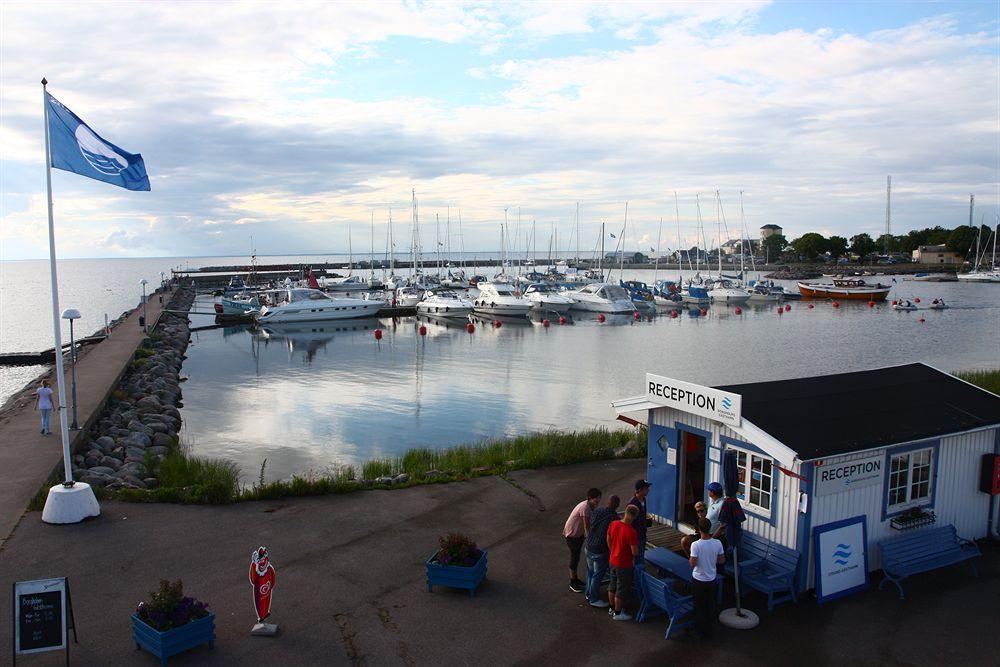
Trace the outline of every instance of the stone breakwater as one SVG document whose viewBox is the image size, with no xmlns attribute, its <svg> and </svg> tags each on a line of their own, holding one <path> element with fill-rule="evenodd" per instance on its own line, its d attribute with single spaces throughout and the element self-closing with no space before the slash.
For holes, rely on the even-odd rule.
<svg viewBox="0 0 1000 667">
<path fill-rule="evenodd" d="M 187 316 L 164 311 L 155 329 L 140 345 L 130 366 L 111 395 L 97 421 L 91 428 L 73 460 L 73 477 L 94 486 L 113 490 L 128 488 L 140 489 L 153 488 L 159 483 L 155 474 L 159 463 L 177 443 L 177 435 L 181 426 L 180 408 L 182 397 L 179 374 L 190 335 Z M 180 289 L 174 293 L 167 306 L 168 311 L 188 312 L 196 296 L 192 290 Z"/>
</svg>

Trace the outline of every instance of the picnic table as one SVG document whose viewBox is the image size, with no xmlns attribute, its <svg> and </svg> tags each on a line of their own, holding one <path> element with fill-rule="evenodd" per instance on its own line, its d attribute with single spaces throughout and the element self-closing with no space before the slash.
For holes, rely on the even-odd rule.
<svg viewBox="0 0 1000 667">
<path fill-rule="evenodd" d="M 687 558 L 665 547 L 657 547 L 657 548 L 645 550 L 645 562 L 655 565 L 673 577 L 690 585 L 693 579 L 693 570 Z M 718 590 L 717 597 L 721 601 L 723 590 L 723 580 L 722 576 L 717 576 L 716 581 Z"/>
</svg>

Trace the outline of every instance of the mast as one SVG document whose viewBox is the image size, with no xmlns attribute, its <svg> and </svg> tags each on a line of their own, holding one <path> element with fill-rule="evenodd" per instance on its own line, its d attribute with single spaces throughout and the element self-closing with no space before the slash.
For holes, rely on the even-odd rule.
<svg viewBox="0 0 1000 667">
<path fill-rule="evenodd" d="M 682 268 L 681 259 L 681 251 L 682 245 L 680 220 L 679 215 L 679 205 L 676 191 L 674 191 L 675 207 L 675 218 L 677 230 L 677 244 L 678 250 L 677 252 L 678 266 L 679 272 Z M 688 251 L 689 269 L 691 268 L 690 254 Z"/>
<path fill-rule="evenodd" d="M 374 266 L 374 234 L 375 230 L 374 215 L 374 208 L 371 212 L 371 231 L 370 264 L 370 282 L 374 282 L 375 275 Z"/>
<path fill-rule="evenodd" d="M 606 231 L 604 221 L 601 224 L 601 235 L 600 252 L 598 262 L 599 266 L 598 267 L 601 274 L 601 279 L 604 283 L 603 265 L 603 261 L 605 249 L 604 239 Z"/>
<path fill-rule="evenodd" d="M 579 224 L 579 204 L 577 201 L 576 206 L 576 248 L 575 265 L 578 269 L 580 261 L 580 247 Z"/>
<path fill-rule="evenodd" d="M 439 214 L 435 213 L 435 219 L 436 223 L 435 226 L 436 248 L 437 266 L 437 272 L 439 281 L 441 277 L 441 248 L 440 235 Z"/>
<path fill-rule="evenodd" d="M 654 277 L 653 281 L 655 287 L 656 281 L 658 269 L 658 264 L 660 256 L 660 245 L 662 232 L 663 220 L 662 215 L 659 222 L 658 237 L 656 251 L 657 255 L 654 264 Z"/>
<path fill-rule="evenodd" d="M 891 175 L 887 176 L 886 197 L 886 224 L 884 242 L 884 255 L 889 256 L 889 242 L 891 230 L 891 226 L 890 222 L 891 218 Z"/>
<path fill-rule="evenodd" d="M 626 200 L 622 232 L 622 237 L 620 240 L 621 247 L 620 262 L 620 281 L 623 281 L 624 258 L 624 252 L 627 224 L 628 204 Z"/>
<path fill-rule="evenodd" d="M 698 223 L 698 230 L 696 234 L 696 251 L 695 266 L 696 274 L 700 274 L 700 251 L 698 235 L 700 234 L 700 240 L 705 247 L 707 253 L 707 241 L 704 235 L 704 227 L 702 213 L 700 207 L 700 194 L 696 194 L 696 203 Z"/>
<path fill-rule="evenodd" d="M 389 253 L 389 275 L 394 276 L 394 246 L 392 232 L 392 219 L 391 208 L 390 206 L 388 216 L 388 231 Z"/>
<path fill-rule="evenodd" d="M 450 204 L 447 208 L 446 229 L 446 252 L 448 263 L 450 264 L 451 251 L 450 244 Z M 450 278 L 451 276 L 450 267 L 448 273 Z"/>
<path fill-rule="evenodd" d="M 353 266 L 353 253 L 352 246 L 351 227 L 351 223 L 349 220 L 349 229 L 348 227 L 349 235 L 349 254 L 348 277 L 352 276 Z"/>
</svg>

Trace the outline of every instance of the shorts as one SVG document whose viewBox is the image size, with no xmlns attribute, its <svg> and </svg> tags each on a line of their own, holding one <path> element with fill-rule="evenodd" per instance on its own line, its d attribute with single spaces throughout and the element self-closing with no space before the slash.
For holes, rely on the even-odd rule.
<svg viewBox="0 0 1000 667">
<path fill-rule="evenodd" d="M 581 552 L 585 538 L 581 536 L 579 537 L 566 537 L 566 542 L 570 552 L 570 559 L 569 568 L 575 571 L 578 567 L 580 560 Z"/>
<path fill-rule="evenodd" d="M 633 567 L 628 567 L 620 568 L 612 565 L 610 568 L 610 579 L 608 587 L 608 592 L 613 594 L 617 597 L 623 598 L 627 597 L 631 589 L 633 574 Z"/>
</svg>

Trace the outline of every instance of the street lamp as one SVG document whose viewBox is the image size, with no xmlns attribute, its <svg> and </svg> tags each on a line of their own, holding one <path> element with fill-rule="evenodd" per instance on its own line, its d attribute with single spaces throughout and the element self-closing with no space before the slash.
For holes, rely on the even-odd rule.
<svg viewBox="0 0 1000 667">
<path fill-rule="evenodd" d="M 76 389 L 75 366 L 77 357 L 76 352 L 74 336 L 74 320 L 78 319 L 82 316 L 78 310 L 70 308 L 63 311 L 61 318 L 69 320 L 70 326 L 71 348 L 71 379 L 72 413 L 72 422 L 68 430 L 81 430 L 78 425 L 77 406 Z"/>
<path fill-rule="evenodd" d="M 142 294 L 143 314 L 141 323 L 143 328 L 144 334 L 148 332 L 146 317 L 146 286 L 149 282 L 144 278 L 139 281 L 142 288 Z"/>
</svg>

